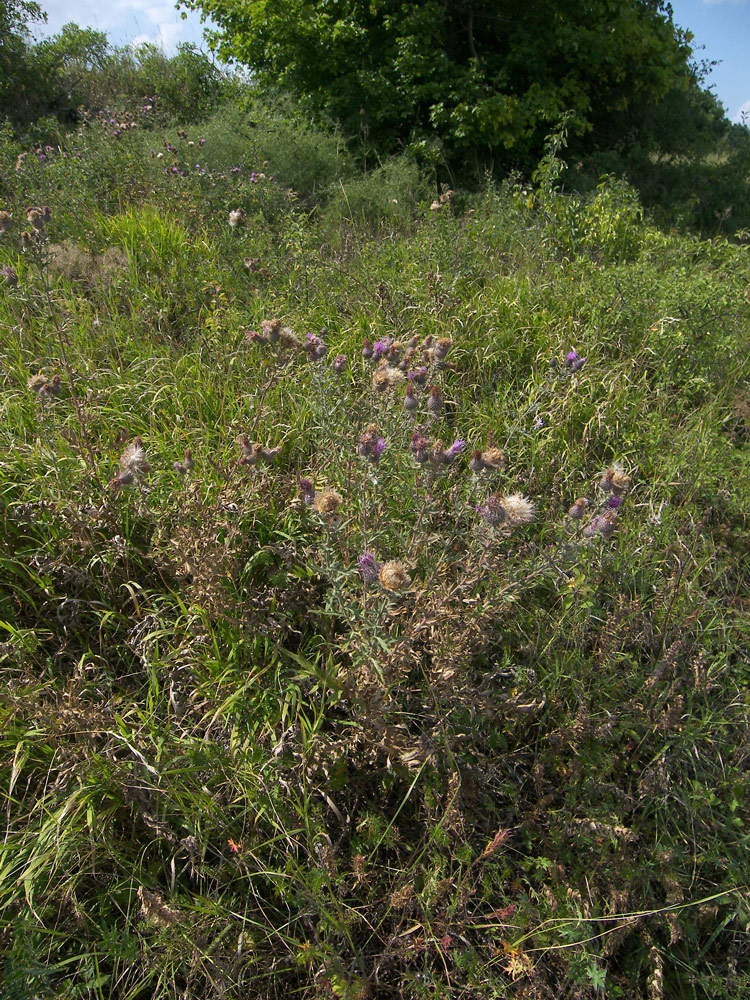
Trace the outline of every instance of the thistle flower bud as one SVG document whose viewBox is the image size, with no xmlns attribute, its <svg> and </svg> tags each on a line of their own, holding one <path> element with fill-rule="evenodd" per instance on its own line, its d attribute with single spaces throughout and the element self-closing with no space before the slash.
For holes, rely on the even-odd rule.
<svg viewBox="0 0 750 1000">
<path fill-rule="evenodd" d="M 412 414 L 418 409 L 418 402 L 414 394 L 413 385 L 407 384 L 405 388 L 405 396 L 403 402 L 403 407 L 408 413 Z"/>
<path fill-rule="evenodd" d="M 362 355 L 364 359 L 368 360 L 373 357 L 373 348 L 371 343 L 369 339 L 365 338 L 363 342 Z"/>
<path fill-rule="evenodd" d="M 186 449 L 184 453 L 184 458 L 182 462 L 176 461 L 172 464 L 176 471 L 182 475 L 184 475 L 194 469 L 195 463 L 190 449 Z"/>
<path fill-rule="evenodd" d="M 452 346 L 452 341 L 448 337 L 444 337 L 437 340 L 432 349 L 433 358 L 437 361 L 443 361 L 448 354 Z"/>
<path fill-rule="evenodd" d="M 426 385 L 428 370 L 426 366 L 422 366 L 412 371 L 407 372 L 407 378 L 417 384 L 422 386 Z"/>
<path fill-rule="evenodd" d="M 478 474 L 486 468 L 482 458 L 482 453 L 479 449 L 472 451 L 472 456 L 469 462 L 469 468 L 474 474 Z"/>
<path fill-rule="evenodd" d="M 580 497 L 575 502 L 569 509 L 568 514 L 571 520 L 580 520 L 589 504 L 588 498 Z"/>
<path fill-rule="evenodd" d="M 392 345 L 392 341 L 390 337 L 387 336 L 376 342 L 373 346 L 373 357 L 378 360 L 387 355 L 390 350 Z"/>
<path fill-rule="evenodd" d="M 358 448 L 358 453 L 362 456 L 366 458 L 374 464 L 378 463 L 381 456 L 386 447 L 386 442 L 384 438 L 380 437 L 377 428 L 376 424 L 369 424 L 360 438 Z"/>
<path fill-rule="evenodd" d="M 315 500 L 316 492 L 312 479 L 306 478 L 301 478 L 298 482 L 298 487 L 303 500 L 307 506 L 311 506 Z"/>
<path fill-rule="evenodd" d="M 477 505 L 475 509 L 482 517 L 488 523 L 493 526 L 499 525 L 505 522 L 506 518 L 506 514 L 502 502 L 502 496 L 498 493 L 494 493 L 489 497 L 485 506 Z"/>
<path fill-rule="evenodd" d="M 348 365 L 348 357 L 344 354 L 339 354 L 334 359 L 332 367 L 334 372 L 339 375 L 342 375 L 346 373 Z"/>
<path fill-rule="evenodd" d="M 419 430 L 415 430 L 412 435 L 409 446 L 409 449 L 418 463 L 423 464 L 429 459 L 429 441 L 421 434 Z"/>
<path fill-rule="evenodd" d="M 429 396 L 426 405 L 429 412 L 434 416 L 441 414 L 444 408 L 444 399 L 439 387 L 433 385 L 429 391 Z"/>
<path fill-rule="evenodd" d="M 309 360 L 313 361 L 322 360 L 326 353 L 327 348 L 322 338 L 315 334 L 308 332 L 306 338 L 306 343 L 305 348 Z"/>
<path fill-rule="evenodd" d="M 433 470 L 436 471 L 445 463 L 445 455 L 444 442 L 438 438 L 433 445 L 432 451 L 429 456 L 429 461 Z"/>
</svg>

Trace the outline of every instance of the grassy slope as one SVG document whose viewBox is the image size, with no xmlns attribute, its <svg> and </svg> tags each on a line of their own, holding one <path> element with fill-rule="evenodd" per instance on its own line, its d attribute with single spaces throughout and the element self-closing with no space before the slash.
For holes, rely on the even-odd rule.
<svg viewBox="0 0 750 1000">
<path fill-rule="evenodd" d="M 20 281 L 1 295 L 0 597 L 4 835 L 0 852 L 4 995 L 11 997 L 323 996 L 732 997 L 747 995 L 747 629 L 750 268 L 746 248 L 656 232 L 641 221 L 629 192 L 610 184 L 589 204 L 510 188 L 430 213 L 413 172 L 403 164 L 342 184 L 328 201 L 313 194 L 341 168 L 338 148 L 308 135 L 301 163 L 277 121 L 246 134 L 220 120 L 186 139 L 130 129 L 120 140 L 96 126 L 66 140 L 68 155 L 28 156 L 18 171 L 11 140 L 3 145 L 3 204 L 15 217 L 0 250 Z M 467 451 L 436 476 L 414 462 L 402 388 L 376 395 L 362 343 L 383 338 L 451 337 L 447 364 L 426 362 L 448 405 L 430 425 L 421 389 L 419 419 L 429 440 L 467 440 Z M 607 502 L 596 482 L 614 460 L 632 477 L 612 537 L 587 539 L 565 513 L 578 495 L 590 499 L 585 525 Z M 246 332 L 277 315 L 299 335 L 326 328 L 323 361 L 247 341 Z M 530 525 L 490 527 L 479 512 L 494 491 L 530 496 L 538 514 Z M 413 586 L 400 594 L 363 582 L 356 559 L 365 551 L 406 564 Z M 112 489 L 119 454 L 139 434 L 152 469 L 133 485 Z M 298 478 L 337 490 L 343 500 L 334 520 L 299 502 Z M 23 206 L 37 202 L 53 208 L 46 238 L 19 250 Z M 283 449 L 272 465 L 240 466 L 237 435 Z M 358 437 L 374 421 L 387 446 L 378 467 L 357 455 Z M 504 468 L 472 475 L 468 452 L 495 445 L 506 453 Z M 59 398 L 32 393 L 27 381 L 38 373 L 63 379 Z M 190 447 L 196 467 L 183 476 L 172 468 Z M 572 348 L 588 361 L 574 374 L 562 362 Z M 349 356 L 347 374 L 335 376 L 330 361 L 339 352 Z M 247 220 L 230 231 L 226 214 L 242 204 Z"/>
</svg>

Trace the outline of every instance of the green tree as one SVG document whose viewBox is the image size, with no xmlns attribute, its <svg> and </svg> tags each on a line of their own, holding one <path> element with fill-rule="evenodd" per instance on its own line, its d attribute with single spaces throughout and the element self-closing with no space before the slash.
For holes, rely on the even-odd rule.
<svg viewBox="0 0 750 1000">
<path fill-rule="evenodd" d="M 182 5 L 213 19 L 218 28 L 207 35 L 222 57 L 250 66 L 260 84 L 287 89 L 319 111 L 329 113 L 351 130 L 367 129 L 370 138 L 384 151 L 417 138 L 437 137 L 456 159 L 476 150 L 521 167 L 532 162 L 550 125 L 567 109 L 575 113 L 572 131 L 594 144 L 616 130 L 618 119 L 689 83 L 690 37 L 673 25 L 671 7 L 660 0 L 181 0 Z"/>
<path fill-rule="evenodd" d="M 27 105 L 30 92 L 35 89 L 36 83 L 30 70 L 28 59 L 31 40 L 27 22 L 46 21 L 46 16 L 37 3 L 26 0 L 0 0 L 0 117 L 15 117 L 20 110 Z"/>
</svg>

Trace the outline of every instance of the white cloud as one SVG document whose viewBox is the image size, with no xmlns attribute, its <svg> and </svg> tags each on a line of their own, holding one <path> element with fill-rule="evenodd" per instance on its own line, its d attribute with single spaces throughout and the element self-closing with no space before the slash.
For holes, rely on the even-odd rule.
<svg viewBox="0 0 750 1000">
<path fill-rule="evenodd" d="M 88 26 L 107 33 L 111 42 L 118 45 L 147 42 L 157 45 L 169 53 L 174 51 L 179 41 L 188 41 L 200 46 L 202 42 L 202 28 L 197 14 L 189 11 L 187 20 L 182 20 L 172 0 L 110 0 L 105 4 L 95 5 L 85 0 L 42 0 L 42 5 L 48 15 L 47 25 L 38 34 L 50 35 L 58 32 L 64 24 L 72 22 L 82 26 Z"/>
</svg>

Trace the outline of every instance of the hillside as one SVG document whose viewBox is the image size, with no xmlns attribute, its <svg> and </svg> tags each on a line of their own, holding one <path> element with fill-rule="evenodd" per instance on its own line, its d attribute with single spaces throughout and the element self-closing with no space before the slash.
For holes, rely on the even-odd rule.
<svg viewBox="0 0 750 1000">
<path fill-rule="evenodd" d="M 3 818 L 0 858 L 2 994 L 10 1000 L 253 997 L 712 998 L 750 997 L 748 818 L 750 271 L 747 243 L 656 229 L 627 184 L 608 178 L 586 199 L 559 193 L 563 136 L 552 137 L 532 185 L 513 178 L 475 193 L 434 188 L 405 156 L 361 173 L 341 140 L 280 109 L 224 110 L 187 129 L 152 121 L 158 106 L 103 114 L 26 144 L 6 130 L 0 143 L 0 400 L 0 694 Z"/>
</svg>

